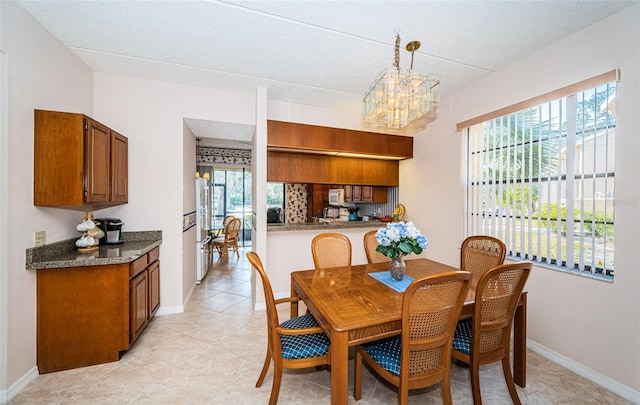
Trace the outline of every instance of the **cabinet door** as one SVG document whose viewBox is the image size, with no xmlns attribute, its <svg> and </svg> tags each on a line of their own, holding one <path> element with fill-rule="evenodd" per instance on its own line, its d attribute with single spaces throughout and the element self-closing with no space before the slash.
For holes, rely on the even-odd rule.
<svg viewBox="0 0 640 405">
<path fill-rule="evenodd" d="M 160 286 L 159 261 L 157 260 L 149 266 L 148 271 L 149 297 L 149 308 L 148 319 L 150 320 L 158 309 L 160 302 Z"/>
<path fill-rule="evenodd" d="M 82 114 L 67 113 L 51 111 L 35 110 L 34 125 L 34 206 L 69 206 L 78 207 L 84 205 L 86 185 L 84 181 L 86 136 L 85 126 L 87 121 Z"/>
<path fill-rule="evenodd" d="M 108 202 L 110 197 L 110 148 L 111 134 L 109 129 L 101 124 L 87 118 L 86 129 L 85 177 L 85 202 L 89 203 L 100 202 Z"/>
<path fill-rule="evenodd" d="M 353 199 L 353 186 L 349 185 L 345 185 L 343 186 L 344 190 L 344 200 L 347 201 L 352 201 Z"/>
<path fill-rule="evenodd" d="M 355 186 L 352 186 L 353 191 L 352 192 L 352 201 L 356 201 L 355 202 L 363 200 L 362 199 L 362 186 L 357 185 L 353 185 Z"/>
<path fill-rule="evenodd" d="M 128 203 L 128 139 L 122 135 L 114 131 L 111 131 L 111 186 L 110 201 Z"/>
<path fill-rule="evenodd" d="M 372 202 L 373 200 L 373 187 L 371 186 L 362 186 L 361 189 L 361 200 L 365 202 Z"/>
<path fill-rule="evenodd" d="M 133 344 L 137 338 L 144 329 L 148 321 L 148 275 L 147 271 L 143 271 L 130 282 L 130 344 Z"/>
</svg>

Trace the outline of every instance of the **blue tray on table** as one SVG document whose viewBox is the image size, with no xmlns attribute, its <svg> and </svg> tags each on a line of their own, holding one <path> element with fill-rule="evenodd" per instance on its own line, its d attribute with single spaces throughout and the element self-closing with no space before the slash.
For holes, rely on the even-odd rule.
<svg viewBox="0 0 640 405">
<path fill-rule="evenodd" d="M 368 273 L 368 275 L 374 278 L 382 283 L 398 292 L 403 293 L 409 285 L 413 282 L 413 278 L 408 276 L 405 274 L 402 280 L 399 281 L 392 279 L 389 269 L 385 271 Z"/>
</svg>

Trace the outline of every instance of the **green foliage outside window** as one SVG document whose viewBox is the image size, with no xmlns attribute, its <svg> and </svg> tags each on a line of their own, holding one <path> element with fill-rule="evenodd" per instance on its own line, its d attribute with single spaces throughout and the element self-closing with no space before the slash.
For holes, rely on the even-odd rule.
<svg viewBox="0 0 640 405">
<path fill-rule="evenodd" d="M 562 235 L 567 233 L 567 215 L 566 208 L 563 204 L 558 211 L 558 204 L 544 204 L 531 215 L 538 228 L 543 229 L 549 227 L 553 232 L 557 232 L 558 222 L 560 218 L 561 230 Z M 585 229 L 588 233 L 598 237 L 606 237 L 607 240 L 613 241 L 614 237 L 614 231 L 613 224 L 614 219 L 612 214 L 601 211 L 596 211 L 595 215 L 591 212 L 586 212 L 582 214 L 582 221 Z M 575 221 L 580 221 L 581 217 L 580 210 L 575 209 L 573 215 Z"/>
</svg>

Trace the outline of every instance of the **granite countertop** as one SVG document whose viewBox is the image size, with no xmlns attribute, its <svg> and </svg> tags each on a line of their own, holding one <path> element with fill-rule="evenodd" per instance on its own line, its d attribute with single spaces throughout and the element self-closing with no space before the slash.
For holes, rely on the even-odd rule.
<svg viewBox="0 0 640 405">
<path fill-rule="evenodd" d="M 75 246 L 76 238 L 69 239 L 37 247 L 26 249 L 26 269 L 32 270 L 104 265 L 129 263 L 162 244 L 162 231 L 145 231 L 143 232 L 122 232 L 124 243 L 117 245 L 101 245 L 98 250 L 87 252 L 79 252 Z"/>
<path fill-rule="evenodd" d="M 368 221 L 335 221 L 327 223 L 323 222 L 311 222 L 287 224 L 268 224 L 267 228 L 267 232 L 292 231 L 324 229 L 341 229 L 364 228 L 377 228 L 386 226 L 386 223 L 378 220 L 370 220 Z"/>
</svg>

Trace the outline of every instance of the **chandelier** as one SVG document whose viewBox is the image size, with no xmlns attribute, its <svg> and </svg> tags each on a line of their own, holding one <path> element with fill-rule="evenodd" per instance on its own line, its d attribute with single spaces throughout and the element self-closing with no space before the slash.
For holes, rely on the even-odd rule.
<svg viewBox="0 0 640 405">
<path fill-rule="evenodd" d="M 427 73 L 412 73 L 414 53 L 420 46 L 420 41 L 411 41 L 406 46 L 407 51 L 411 52 L 411 64 L 409 70 L 401 71 L 399 62 L 400 37 L 397 33 L 395 43 L 395 61 L 393 67 L 385 69 L 379 76 L 366 94 L 363 101 L 363 116 L 365 121 L 375 126 L 384 126 L 391 129 L 400 129 L 421 118 L 436 106 L 439 101 L 439 76 Z"/>
</svg>

